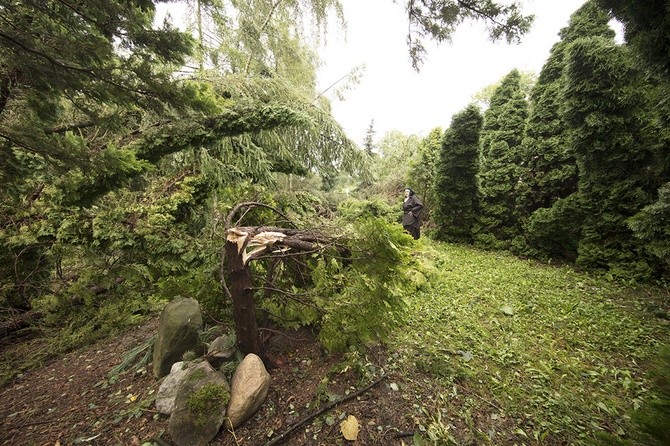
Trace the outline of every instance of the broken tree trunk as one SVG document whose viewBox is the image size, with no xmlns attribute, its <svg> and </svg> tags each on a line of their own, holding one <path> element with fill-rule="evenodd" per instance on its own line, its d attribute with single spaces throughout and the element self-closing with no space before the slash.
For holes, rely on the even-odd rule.
<svg viewBox="0 0 670 446">
<path fill-rule="evenodd" d="M 233 302 L 233 311 L 239 347 L 243 354 L 253 353 L 265 359 L 263 348 L 259 338 L 254 299 L 254 288 L 249 264 L 251 260 L 274 259 L 317 252 L 329 247 L 335 247 L 334 239 L 320 234 L 314 231 L 265 226 L 251 227 L 232 227 L 232 219 L 237 212 L 244 208 L 263 207 L 271 209 L 284 217 L 280 212 L 269 206 L 259 203 L 241 203 L 231 210 L 226 220 L 226 241 L 221 266 L 221 275 L 222 285 Z"/>
<path fill-rule="evenodd" d="M 235 322 L 237 339 L 239 344 L 240 349 L 244 355 L 251 353 L 255 354 L 262 358 L 264 357 L 259 340 L 253 295 L 253 285 L 250 271 L 243 258 L 244 250 L 240 251 L 235 240 L 228 238 L 225 245 L 226 267 L 230 283 L 230 288 L 231 298 L 233 302 L 233 313 Z"/>
</svg>

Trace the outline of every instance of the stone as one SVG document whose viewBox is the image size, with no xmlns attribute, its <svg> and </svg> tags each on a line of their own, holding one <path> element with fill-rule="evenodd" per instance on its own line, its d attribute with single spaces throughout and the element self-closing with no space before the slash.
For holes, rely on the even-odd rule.
<svg viewBox="0 0 670 446">
<path fill-rule="evenodd" d="M 155 403 L 156 410 L 162 414 L 169 415 L 172 413 L 178 389 L 183 380 L 189 371 L 188 364 L 182 361 L 180 361 L 172 365 L 170 374 L 165 377 L 158 390 Z"/>
<path fill-rule="evenodd" d="M 252 354 L 248 354 L 239 365 L 235 372 L 231 381 L 231 397 L 227 412 L 227 426 L 235 428 L 242 424 L 248 419 L 261 407 L 267 396 L 269 389 L 271 378 L 259 356 Z"/>
<path fill-rule="evenodd" d="M 203 320 L 199 304 L 195 299 L 187 298 L 172 301 L 164 308 L 160 315 L 158 331 L 153 353 L 153 373 L 156 378 L 161 378 L 169 374 L 173 364 L 181 360 L 183 354 L 188 351 L 192 351 L 200 357 L 204 352 L 204 345 L 200 339 L 200 334 L 203 327 Z"/>
<path fill-rule="evenodd" d="M 210 345 L 207 352 L 206 358 L 213 368 L 218 368 L 225 362 L 231 359 L 235 355 L 236 349 L 236 336 L 233 334 L 229 335 L 223 335 L 216 338 Z"/>
<path fill-rule="evenodd" d="M 173 442 L 178 446 L 205 446 L 217 435 L 223 424 L 226 414 L 226 409 L 230 396 L 230 387 L 224 375 L 216 371 L 204 360 L 190 367 L 178 389 L 173 410 L 168 423 L 168 432 Z"/>
</svg>

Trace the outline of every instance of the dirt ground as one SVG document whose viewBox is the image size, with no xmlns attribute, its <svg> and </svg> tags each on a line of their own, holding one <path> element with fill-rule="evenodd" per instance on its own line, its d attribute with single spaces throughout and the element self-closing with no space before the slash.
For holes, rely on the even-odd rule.
<svg viewBox="0 0 670 446">
<path fill-rule="evenodd" d="M 125 353 L 147 341 L 156 332 L 157 321 L 153 320 L 129 331 L 116 339 L 68 354 L 47 364 L 41 368 L 24 373 L 0 390 L 0 445 L 24 446 L 107 445 L 138 446 L 150 441 L 163 446 L 173 444 L 167 432 L 168 417 L 154 411 L 153 402 L 159 383 L 152 375 L 149 367 L 122 372 L 115 380 L 108 377 L 109 372 L 120 363 Z M 234 432 L 224 430 L 209 444 L 226 446 L 263 445 L 308 415 L 325 406 L 329 401 L 356 391 L 370 382 L 360 382 L 360 376 L 350 371 L 342 373 L 335 366 L 343 361 L 341 357 L 323 354 L 309 330 L 297 332 L 274 333 L 267 344 L 268 352 L 276 364 L 270 371 L 272 382 L 268 398 L 257 414 Z M 411 415 L 411 400 L 397 390 L 403 378 L 391 375 L 359 396 L 336 406 L 297 429 L 279 444 L 292 445 L 392 445 L 412 444 L 411 433 L 416 427 Z M 361 427 L 357 441 L 345 440 L 340 431 L 341 420 L 350 415 L 355 416 Z M 381 351 L 369 353 L 377 365 L 383 366 L 387 355 Z M 22 348 L 19 344 L 3 348 Z"/>
</svg>

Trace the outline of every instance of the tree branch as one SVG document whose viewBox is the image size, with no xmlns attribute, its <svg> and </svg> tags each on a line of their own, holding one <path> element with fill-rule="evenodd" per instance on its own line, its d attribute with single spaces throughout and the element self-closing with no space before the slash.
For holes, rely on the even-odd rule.
<svg viewBox="0 0 670 446">
<path fill-rule="evenodd" d="M 4 111 L 11 94 L 12 88 L 18 80 L 20 74 L 18 70 L 12 68 L 7 74 L 3 76 L 1 85 L 0 86 L 0 115 Z"/>
<path fill-rule="evenodd" d="M 263 24 L 259 30 L 259 39 L 261 34 L 262 34 L 268 26 L 273 14 L 276 9 L 280 4 L 283 0 L 277 0 L 277 2 L 273 4 Z M 249 70 L 251 62 L 252 56 L 251 53 L 248 58 L 243 72 L 249 75 Z"/>
<path fill-rule="evenodd" d="M 67 70 L 75 71 L 80 72 L 86 74 L 90 76 L 94 76 L 94 72 L 90 69 L 69 65 L 54 58 L 17 40 L 13 37 L 1 31 L 0 32 L 0 37 L 5 39 L 11 42 L 15 45 L 30 53 L 34 54 L 46 60 L 53 65 Z"/>
<path fill-rule="evenodd" d="M 458 4 L 462 7 L 491 22 L 508 30 L 513 29 L 506 24 L 499 22 L 496 18 L 485 12 L 477 8 L 473 5 L 468 2 L 461 0 L 456 0 Z"/>
<path fill-rule="evenodd" d="M 45 129 L 44 132 L 47 134 L 59 134 L 64 133 L 68 131 L 78 130 L 94 126 L 97 124 L 91 121 L 83 122 L 73 124 L 65 125 L 58 127 L 54 127 L 49 129 Z"/>
<path fill-rule="evenodd" d="M 263 203 L 257 202 L 243 202 L 235 206 L 229 213 L 226 219 L 225 225 L 225 229 L 230 229 L 232 226 L 232 219 L 237 212 L 241 209 L 245 207 L 263 207 L 271 210 L 278 214 L 284 218 L 292 225 L 297 228 L 286 215 L 277 209 L 269 205 Z M 275 228 L 279 231 L 286 231 L 286 228 Z"/>
<path fill-rule="evenodd" d="M 31 47 L 21 42 L 12 36 L 1 31 L 0 32 L 0 38 L 2 38 L 9 41 L 15 45 L 28 52 L 44 59 L 54 66 L 68 71 L 72 71 L 84 74 L 92 79 L 97 80 L 129 92 L 149 96 L 150 92 L 145 90 L 130 88 L 124 85 L 115 82 L 103 76 L 98 75 L 94 69 L 90 68 L 86 68 L 68 64 L 50 56 L 50 55 Z"/>
<path fill-rule="evenodd" d="M 281 443 L 295 430 L 309 421 L 328 411 L 334 407 L 342 403 L 359 396 L 378 384 L 388 376 L 384 374 L 367 386 L 355 392 L 328 404 L 321 409 L 303 418 L 291 426 L 287 431 L 267 442 L 264 446 L 273 446 Z"/>
</svg>

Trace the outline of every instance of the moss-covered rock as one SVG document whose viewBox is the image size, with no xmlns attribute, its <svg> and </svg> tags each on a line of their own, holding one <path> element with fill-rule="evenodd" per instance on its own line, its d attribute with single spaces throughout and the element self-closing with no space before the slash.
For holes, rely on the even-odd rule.
<svg viewBox="0 0 670 446">
<path fill-rule="evenodd" d="M 199 303 L 194 299 L 180 299 L 170 302 L 163 310 L 160 317 L 157 339 L 154 346 L 153 363 L 153 372 L 155 377 L 159 378 L 168 375 L 173 364 L 181 360 L 182 355 L 188 351 L 193 351 L 199 356 L 204 354 L 204 345 L 200 339 L 200 334 L 203 328 L 203 321 Z"/>
<path fill-rule="evenodd" d="M 174 408 L 168 424 L 168 431 L 174 443 L 178 446 L 205 446 L 216 436 L 223 424 L 226 414 L 226 410 L 230 397 L 230 387 L 224 375 L 214 370 L 207 362 L 203 361 L 193 366 L 182 382 L 178 390 Z"/>
</svg>

